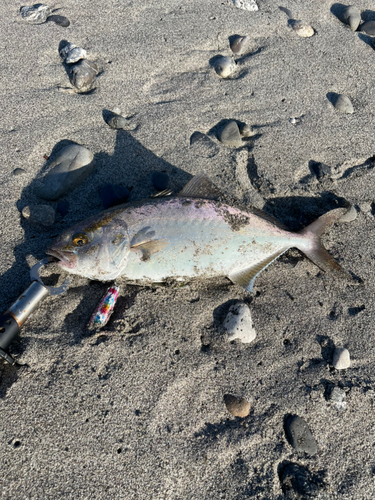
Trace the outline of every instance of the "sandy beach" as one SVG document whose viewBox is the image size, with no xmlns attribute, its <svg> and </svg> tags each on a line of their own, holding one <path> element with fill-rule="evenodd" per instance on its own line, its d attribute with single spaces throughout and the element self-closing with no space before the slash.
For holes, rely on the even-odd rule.
<svg viewBox="0 0 375 500">
<path fill-rule="evenodd" d="M 5 311 L 30 284 L 29 268 L 42 258 L 54 238 L 75 223 L 103 210 L 100 188 L 109 183 L 126 186 L 132 202 L 155 195 L 151 173 L 166 172 L 172 192 L 177 194 L 192 177 L 204 171 L 235 205 L 262 209 L 296 232 L 330 210 L 351 204 L 356 214 L 352 221 L 335 224 L 323 238 L 326 249 L 353 278 L 349 283 L 320 270 L 296 249 L 291 249 L 258 276 L 252 294 L 223 277 L 162 286 L 137 286 L 122 282 L 115 310 L 107 326 L 99 334 L 88 331 L 87 323 L 109 284 L 72 275 L 70 288 L 62 295 L 46 298 L 24 327 L 10 350 L 19 366 L 11 366 L 0 360 L 0 498 L 5 499 L 244 500 L 324 499 L 373 500 L 375 481 L 375 345 L 374 341 L 375 303 L 374 268 L 375 209 L 374 126 L 375 104 L 374 37 L 364 31 L 353 31 L 338 18 L 343 5 L 327 0 L 257 0 L 258 11 L 238 9 L 231 0 L 166 0 L 142 2 L 131 0 L 69 0 L 49 6 L 71 22 L 67 28 L 50 21 L 33 26 L 21 18 L 22 1 L 2 0 L 0 7 L 1 70 L 0 183 L 3 197 L 0 212 L 0 312 Z M 43 200 L 35 194 L 51 159 L 72 142 L 83 146 L 93 153 L 96 167 L 86 180 L 56 201 Z M 86 50 L 88 60 L 97 65 L 98 72 L 90 92 L 80 93 L 69 83 L 69 68 L 59 56 L 59 47 L 69 42 Z M 256 337 L 251 343 L 229 340 L 224 323 L 231 305 L 242 302 L 249 306 Z M 305 422 L 316 444 L 316 454 L 293 448 L 286 432 L 288 417 L 297 415 Z M 55 222 L 47 227 L 33 223 L 21 214 L 25 206 L 45 204 L 56 210 Z M 253 131 L 235 147 L 220 142 L 222 129 L 231 119 Z M 240 418 L 229 413 L 223 396 L 230 394 L 251 403 L 248 415 Z M 229 78 L 219 78 L 214 68 L 219 56 L 231 56 L 237 65 Z M 361 23 L 375 19 L 375 6 L 372 0 L 352 0 L 361 13 Z M 333 368 L 334 348 L 347 348 L 352 364 L 346 369 Z M 127 120 L 125 129 L 110 129 L 105 119 L 116 107 Z M 250 37 L 243 55 L 234 55 L 229 45 L 235 34 Z M 337 93 L 348 97 L 355 112 L 343 114 L 332 104 Z M 301 38 L 293 27 L 296 19 L 314 28 L 314 36 Z M 49 283 L 62 283 L 67 274 L 56 275 L 56 268 L 42 276 Z M 57 211 L 61 200 L 69 204 L 65 216 Z M 198 132 L 210 139 L 202 142 L 190 139 Z"/>
</svg>

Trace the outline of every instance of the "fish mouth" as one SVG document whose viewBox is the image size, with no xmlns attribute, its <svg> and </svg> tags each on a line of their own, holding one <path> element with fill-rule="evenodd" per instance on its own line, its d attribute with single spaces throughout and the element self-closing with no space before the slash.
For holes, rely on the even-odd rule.
<svg viewBox="0 0 375 500">
<path fill-rule="evenodd" d="M 57 260 L 58 258 L 58 266 L 64 269 L 72 269 L 76 267 L 77 263 L 77 257 L 73 252 L 69 252 L 60 250 L 52 249 L 48 249 L 46 253 L 46 254 L 56 258 Z"/>
</svg>

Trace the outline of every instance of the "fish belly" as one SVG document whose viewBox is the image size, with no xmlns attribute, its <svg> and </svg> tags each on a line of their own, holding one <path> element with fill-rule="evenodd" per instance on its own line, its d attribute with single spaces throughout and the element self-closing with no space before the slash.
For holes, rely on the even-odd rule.
<svg viewBox="0 0 375 500">
<path fill-rule="evenodd" d="M 151 256 L 148 260 L 142 260 L 137 252 L 130 252 L 126 267 L 120 275 L 127 280 L 148 281 L 163 281 L 169 278 L 180 279 L 198 277 L 228 276 L 231 272 L 254 265 L 275 254 L 280 253 L 293 246 L 293 234 L 282 230 L 253 214 L 241 212 L 231 207 L 218 207 L 212 202 L 207 201 L 199 204 L 194 201 L 187 205 L 177 199 L 177 203 L 170 202 L 169 206 L 158 206 L 155 213 L 151 210 L 138 211 L 138 222 L 136 213 L 130 214 L 133 224 L 128 228 L 130 238 L 146 228 L 153 233 L 153 240 L 167 240 L 164 248 Z M 239 227 L 233 224 L 233 215 L 247 221 Z M 232 215 L 232 220 L 227 215 Z"/>
</svg>

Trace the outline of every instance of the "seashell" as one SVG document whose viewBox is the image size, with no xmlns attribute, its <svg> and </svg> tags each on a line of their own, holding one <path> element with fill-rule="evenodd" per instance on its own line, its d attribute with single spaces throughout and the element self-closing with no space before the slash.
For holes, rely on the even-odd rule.
<svg viewBox="0 0 375 500">
<path fill-rule="evenodd" d="M 341 21 L 346 24 L 349 25 L 352 31 L 356 31 L 360 23 L 361 19 L 361 15 L 360 11 L 356 6 L 352 5 L 346 7 L 340 12 L 338 16 Z"/>
<path fill-rule="evenodd" d="M 76 47 L 69 51 L 66 56 L 65 61 L 68 64 L 73 64 L 77 62 L 82 59 L 86 59 L 87 55 L 87 52 L 83 49 L 79 47 Z"/>
<path fill-rule="evenodd" d="M 70 25 L 70 21 L 66 17 L 58 15 L 52 15 L 48 17 L 47 22 L 53 22 L 58 25 L 62 27 L 67 27 Z"/>
<path fill-rule="evenodd" d="M 241 145 L 242 141 L 239 128 L 237 124 L 237 122 L 232 120 L 224 127 L 220 134 L 220 140 L 224 145 L 235 147 Z"/>
<path fill-rule="evenodd" d="M 346 95 L 333 93 L 330 98 L 331 103 L 332 103 L 336 110 L 342 113 L 350 114 L 354 113 L 354 109 L 352 104 L 350 100 Z"/>
<path fill-rule="evenodd" d="M 243 303 L 239 303 L 231 306 L 224 322 L 224 326 L 227 331 L 228 335 L 228 340 L 230 341 L 238 339 L 243 343 L 249 343 L 253 341 L 256 337 L 256 333 L 253 327 L 251 315 L 249 307 Z"/>
<path fill-rule="evenodd" d="M 369 35 L 371 36 L 375 36 L 375 21 L 371 20 L 364 23 L 360 26 L 360 31 L 364 32 Z"/>
<path fill-rule="evenodd" d="M 233 53 L 237 55 L 242 55 L 245 51 L 249 43 L 250 39 L 248 36 L 238 36 L 230 43 L 230 47 Z"/>
<path fill-rule="evenodd" d="M 51 8 L 44 4 L 36 4 L 30 7 L 24 6 L 20 8 L 20 12 L 22 19 L 31 24 L 41 24 L 46 22 L 47 18 L 51 13 Z"/>
<path fill-rule="evenodd" d="M 74 43 L 67 43 L 65 46 L 60 49 L 59 54 L 61 58 L 65 60 L 67 56 L 67 54 L 77 47 Z"/>
<path fill-rule="evenodd" d="M 231 57 L 221 56 L 216 60 L 214 64 L 214 68 L 217 74 L 222 78 L 227 78 L 232 74 L 233 74 L 236 68 L 236 64 L 235 62 Z"/>
<path fill-rule="evenodd" d="M 334 350 L 333 357 L 333 363 L 332 363 L 335 369 L 340 370 L 349 368 L 351 366 L 350 355 L 349 351 L 347 349 L 343 348 L 337 348 Z"/>
<path fill-rule="evenodd" d="M 301 21 L 295 21 L 292 26 L 297 35 L 304 38 L 311 37 L 315 34 L 314 29 L 309 25 L 305 24 Z"/>
<path fill-rule="evenodd" d="M 233 395 L 229 394 L 224 394 L 224 400 L 227 410 L 234 416 L 243 418 L 249 415 L 250 409 L 250 403 L 243 398 L 238 398 Z"/>
<path fill-rule="evenodd" d="M 243 10 L 254 11 L 258 11 L 259 9 L 258 4 L 257 6 L 256 0 L 232 0 L 235 7 L 236 7 Z"/>
</svg>

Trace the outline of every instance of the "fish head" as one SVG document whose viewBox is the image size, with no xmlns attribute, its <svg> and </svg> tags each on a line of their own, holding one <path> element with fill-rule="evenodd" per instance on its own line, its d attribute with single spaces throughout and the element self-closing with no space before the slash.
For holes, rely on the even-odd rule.
<svg viewBox="0 0 375 500">
<path fill-rule="evenodd" d="M 109 281 L 115 279 L 125 268 L 130 250 L 130 243 L 126 224 L 121 219 L 117 218 L 114 212 L 97 215 L 88 219 L 63 232 L 60 236 L 48 249 L 46 253 L 58 259 L 58 266 L 67 272 L 91 279 L 103 281 Z"/>
</svg>

